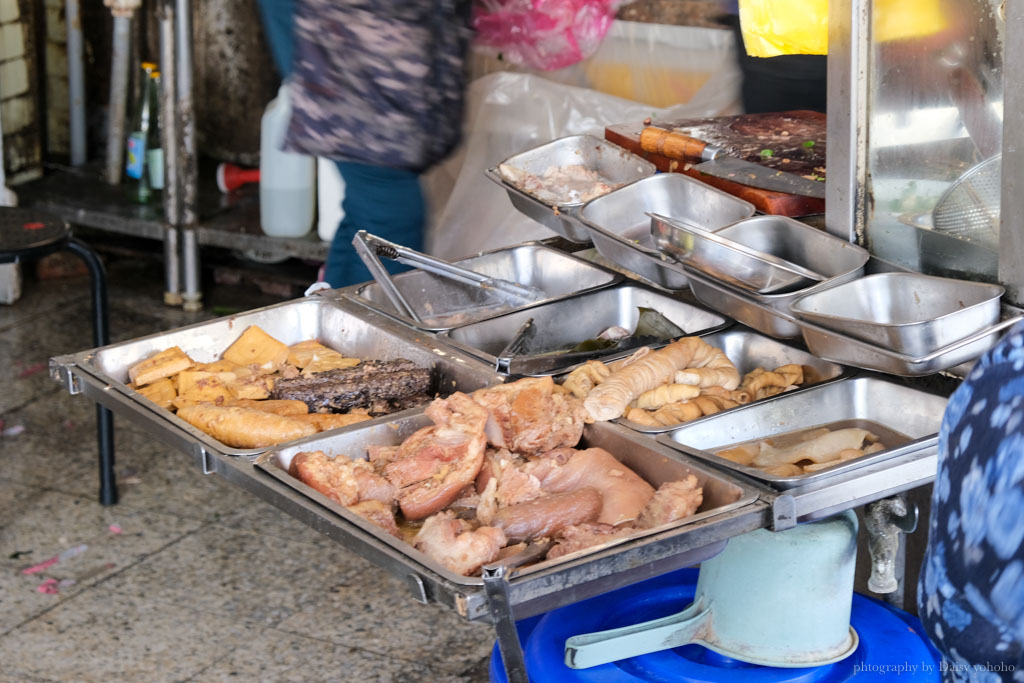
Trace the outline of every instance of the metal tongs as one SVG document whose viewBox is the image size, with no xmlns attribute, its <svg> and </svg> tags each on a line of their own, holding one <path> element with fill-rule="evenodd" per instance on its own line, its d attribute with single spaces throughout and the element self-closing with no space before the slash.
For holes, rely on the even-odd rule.
<svg viewBox="0 0 1024 683">
<path fill-rule="evenodd" d="M 724 237 L 701 226 L 696 225 L 684 220 L 652 212 L 644 213 L 654 220 L 682 231 L 699 239 L 703 239 L 752 259 L 756 259 L 773 267 L 799 277 L 818 282 L 826 279 L 823 275 L 769 253 L 760 251 Z M 658 248 L 677 247 L 656 233 L 654 238 Z"/>
<path fill-rule="evenodd" d="M 383 287 L 394 305 L 406 312 L 412 313 L 411 308 L 398 291 L 378 258 L 383 257 L 452 280 L 490 290 L 504 298 L 511 298 L 522 304 L 532 303 L 545 298 L 546 294 L 538 288 L 487 276 L 481 274 L 377 237 L 364 231 L 359 231 L 353 241 L 353 245 L 376 279 Z M 390 282 L 390 286 L 383 283 L 380 275 Z M 368 255 L 377 264 L 371 265 Z M 409 315 L 419 322 L 423 322 L 414 315 Z M 398 303 L 392 293 L 397 294 Z"/>
</svg>

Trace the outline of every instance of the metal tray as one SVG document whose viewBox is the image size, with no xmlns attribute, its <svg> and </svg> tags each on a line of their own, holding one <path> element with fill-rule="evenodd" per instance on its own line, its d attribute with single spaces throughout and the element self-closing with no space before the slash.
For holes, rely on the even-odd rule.
<svg viewBox="0 0 1024 683">
<path fill-rule="evenodd" d="M 552 349 L 596 335 L 607 327 L 617 325 L 632 331 L 638 317 L 638 307 L 654 308 L 689 334 L 699 335 L 719 330 L 730 323 L 725 317 L 639 285 L 624 284 L 568 299 L 462 326 L 440 333 L 439 338 L 469 354 L 475 355 L 501 371 L 516 374 L 549 375 L 566 371 L 579 361 L 566 365 L 548 362 L 546 370 L 518 373 L 514 367 L 498 368 L 498 356 L 529 318 L 533 318 L 536 330 L 535 347 Z M 607 355 L 606 359 L 626 355 L 630 352 Z"/>
<path fill-rule="evenodd" d="M 789 346 L 744 328 L 735 328 L 703 336 L 706 342 L 723 350 L 739 371 L 741 376 L 759 367 L 769 370 L 791 363 L 799 364 L 812 369 L 816 375 L 816 381 L 806 383 L 799 388 L 786 392 L 786 396 L 851 376 L 852 370 L 821 359 L 803 350 Z M 617 422 L 634 430 L 651 434 L 670 432 L 679 428 L 684 424 L 688 425 L 716 417 L 713 415 L 699 418 L 689 423 L 681 423 L 677 425 L 655 427 L 642 425 L 620 417 Z M 776 396 L 755 401 L 747 405 L 754 405 L 780 398 Z"/>
<path fill-rule="evenodd" d="M 797 321 L 808 349 L 818 357 L 853 366 L 908 377 L 928 375 L 951 369 L 976 359 L 997 343 L 1003 331 L 1024 319 L 1023 315 L 997 323 L 951 344 L 925 355 L 916 357 L 901 354 L 805 321 Z"/>
<path fill-rule="evenodd" d="M 759 294 L 773 294 L 810 286 L 825 279 L 795 264 L 783 261 L 779 263 L 770 252 L 761 252 L 702 228 L 681 223 L 659 214 L 651 214 L 651 235 L 660 252 L 676 260 L 699 270 L 710 276 L 736 285 Z"/>
<path fill-rule="evenodd" d="M 488 319 L 510 311 L 531 307 L 614 284 L 622 279 L 618 274 L 550 247 L 533 243 L 526 244 L 499 249 L 457 261 L 457 265 L 490 277 L 507 280 L 543 290 L 547 296 L 540 301 L 504 310 L 488 310 L 487 305 L 494 303 L 480 287 L 466 285 L 419 270 L 408 271 L 394 275 L 392 279 L 410 305 L 423 317 L 463 311 L 467 319 L 460 324 Z M 341 289 L 341 295 L 410 326 L 431 331 L 450 330 L 456 323 L 434 325 L 416 322 L 396 310 L 378 283 L 372 282 Z"/>
<path fill-rule="evenodd" d="M 610 182 L 625 184 L 655 174 L 656 169 L 653 164 L 615 144 L 591 135 L 575 135 L 561 138 L 507 158 L 501 163 L 517 167 L 536 175 L 542 175 L 550 166 L 581 164 L 596 171 Z M 521 212 L 571 241 L 584 243 L 590 240 L 588 231 L 576 221 L 575 215 L 584 202 L 554 204 L 538 199 L 505 180 L 496 168 L 486 171 L 487 177 L 505 188 L 514 207 Z"/>
<path fill-rule="evenodd" d="M 910 273 L 881 273 L 865 277 L 795 300 L 790 308 L 797 317 L 884 348 L 911 356 L 923 356 L 998 323 L 1000 315 L 1000 299 L 1004 291 L 1002 286 Z"/>
<path fill-rule="evenodd" d="M 753 215 L 753 205 L 687 176 L 677 173 L 662 173 L 636 182 L 590 201 L 578 213 L 577 218 L 587 229 L 595 247 L 602 256 L 654 284 L 667 289 L 684 289 L 688 281 L 678 265 L 665 259 L 655 247 L 651 237 L 651 220 L 645 212 L 651 212 L 679 218 L 709 229 L 716 229 Z"/>
<path fill-rule="evenodd" d="M 695 474 L 704 488 L 704 500 L 697 514 L 666 526 L 640 532 L 634 537 L 619 539 L 558 558 L 517 569 L 511 581 L 524 580 L 547 569 L 557 570 L 561 566 L 579 560 L 587 561 L 596 554 L 606 551 L 615 552 L 641 542 L 685 534 L 689 526 L 711 520 L 716 516 L 754 502 L 758 496 L 756 490 L 737 482 L 714 469 L 689 460 L 638 435 L 608 423 L 599 423 L 586 426 L 579 448 L 602 447 L 654 486 Z M 397 416 L 386 422 L 342 433 L 309 437 L 288 447 L 265 453 L 256 460 L 255 466 L 302 494 L 314 500 L 329 511 L 328 517 L 338 517 L 402 554 L 409 562 L 409 571 L 430 572 L 457 586 L 484 586 L 481 578 L 458 575 L 428 557 L 409 544 L 392 536 L 288 474 L 287 470 L 294 456 L 302 451 L 321 450 L 330 456 L 365 459 L 367 445 L 397 445 L 418 429 L 431 424 L 431 420 L 421 413 L 416 415 Z M 689 561 L 698 562 L 711 556 L 698 551 Z"/>
<path fill-rule="evenodd" d="M 350 356 L 384 360 L 406 358 L 433 371 L 433 391 L 448 393 L 456 389 L 467 391 L 502 383 L 503 379 L 477 360 L 441 345 L 429 335 L 411 330 L 353 303 L 312 296 L 100 348 L 51 359 L 52 372 L 74 375 L 76 381 L 92 384 L 89 394 L 115 412 L 148 423 L 159 438 L 187 452 L 239 456 L 255 456 L 272 448 L 242 449 L 230 447 L 162 408 L 126 386 L 129 367 L 157 352 L 177 345 L 197 362 L 209 362 L 219 359 L 224 350 L 250 325 L 255 325 L 287 345 L 313 338 Z"/>
<path fill-rule="evenodd" d="M 876 377 L 863 376 L 832 383 L 792 395 L 784 394 L 767 401 L 728 411 L 685 425 L 670 433 L 657 437 L 660 442 L 727 470 L 738 472 L 777 489 L 789 489 L 811 485 L 888 459 L 936 447 L 937 435 L 947 402 L 946 398 L 914 389 Z M 790 477 L 774 476 L 717 456 L 708 451 L 763 438 L 845 420 L 864 420 L 877 423 L 912 439 L 907 443 L 817 472 Z"/>
</svg>

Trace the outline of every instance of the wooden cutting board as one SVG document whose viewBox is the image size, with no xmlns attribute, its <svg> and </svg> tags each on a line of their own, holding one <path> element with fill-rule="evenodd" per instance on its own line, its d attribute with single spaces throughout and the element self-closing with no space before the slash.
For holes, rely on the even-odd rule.
<svg viewBox="0 0 1024 683">
<path fill-rule="evenodd" d="M 747 201 L 763 213 L 797 217 L 824 213 L 824 200 L 755 188 L 706 175 L 687 167 L 685 163 L 656 154 L 645 152 L 640 148 L 640 133 L 647 124 L 682 133 L 723 148 L 727 154 L 769 167 L 801 175 L 825 178 L 826 132 L 826 115 L 810 111 L 790 111 L 788 112 L 677 120 L 655 120 L 642 123 L 616 124 L 605 128 L 605 138 L 651 161 L 659 170 L 682 172 Z"/>
</svg>

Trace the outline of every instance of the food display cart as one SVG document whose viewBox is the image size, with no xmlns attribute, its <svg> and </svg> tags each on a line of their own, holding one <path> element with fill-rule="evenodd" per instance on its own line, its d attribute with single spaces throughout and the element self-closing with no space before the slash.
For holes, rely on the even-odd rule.
<svg viewBox="0 0 1024 683">
<path fill-rule="evenodd" d="M 171 331 L 51 360 L 51 373 L 70 393 L 82 393 L 190 455 L 203 472 L 222 476 L 403 580 L 414 600 L 442 605 L 464 618 L 494 624 L 509 681 L 528 680 L 515 621 L 713 558 L 734 538 L 762 529 L 779 532 L 881 500 L 931 482 L 936 473 L 938 430 L 947 397 L 910 381 L 944 371 L 959 376 L 1014 323 L 1021 298 L 1021 232 L 1012 224 L 1017 165 L 1008 164 L 1002 179 L 1003 221 L 995 239 L 982 228 L 939 230 L 933 208 L 979 165 L 1002 149 L 1004 161 L 1022 153 L 1002 141 L 1020 138 L 1024 124 L 1009 88 L 1005 121 L 994 127 L 983 114 L 1002 109 L 1000 71 L 1008 85 L 1012 57 L 1024 38 L 988 52 L 945 40 L 984 14 L 991 45 L 1002 45 L 1003 19 L 978 0 L 945 17 L 943 36 L 909 36 L 897 45 L 873 41 L 871 0 L 831 2 L 830 110 L 826 121 L 798 113 L 764 125 L 804 124 L 802 139 L 812 140 L 827 169 L 824 231 L 815 216 L 822 202 L 724 181 L 714 188 L 691 176 L 691 165 L 644 149 L 639 136 L 646 126 L 694 132 L 702 122 L 609 122 L 605 140 L 576 136 L 525 152 L 504 165 L 538 168 L 577 158 L 618 187 L 588 201 L 545 200 L 492 168 L 488 175 L 507 190 L 512 204 L 566 239 L 518 245 L 459 261 L 464 268 L 542 291 L 544 296 L 488 309 L 472 287 L 420 270 Z M 740 372 L 795 364 L 809 370 L 809 380 L 789 391 L 677 424 L 654 426 L 620 418 L 586 425 L 580 447 L 604 448 L 654 486 L 693 475 L 703 486 L 703 502 L 694 515 L 551 561 L 535 548 L 483 566 L 479 575 L 459 575 L 288 474 L 294 456 L 310 449 L 360 458 L 369 446 L 395 446 L 431 422 L 420 407 L 267 447 L 231 448 L 129 387 L 128 369 L 159 351 L 178 346 L 198 362 L 209 363 L 253 324 L 288 346 L 313 339 L 350 356 L 382 360 L 407 359 L 431 371 L 432 393 L 471 392 L 527 377 L 564 377 L 573 366 L 514 351 L 531 324 L 562 345 L 560 330 L 635 325 L 637 308 L 653 308 L 724 353 Z M 842 421 L 881 425 L 902 436 L 898 445 L 813 472 L 770 474 L 717 456 L 720 447 Z M 949 80 L 923 83 L 910 100 L 895 100 L 881 75 L 919 54 L 928 54 L 934 68 L 987 79 L 981 104 L 962 92 L 951 103 L 936 99 Z M 913 293 L 915 284 L 889 282 L 898 274 L 956 276 L 964 287 L 925 303 L 931 317 L 912 326 L 869 317 L 895 312 L 894 293 Z M 745 280 L 734 270 L 741 258 L 698 230 L 681 240 L 675 220 L 756 252 L 808 270 L 818 281 Z M 897 528 L 913 527 L 898 510 L 871 529 L 880 586 L 898 576 Z M 986 310 L 975 321 L 947 323 L 949 298 Z M 844 286 L 847 300 L 867 302 L 861 312 L 814 300 Z M 916 128 L 921 121 L 942 121 L 908 140 L 890 131 L 894 125 Z M 1011 4 L 1008 21 L 1024 25 L 1024 9 Z M 750 152 L 719 140 L 734 155 Z M 945 259 L 953 243 L 962 260 Z"/>
</svg>

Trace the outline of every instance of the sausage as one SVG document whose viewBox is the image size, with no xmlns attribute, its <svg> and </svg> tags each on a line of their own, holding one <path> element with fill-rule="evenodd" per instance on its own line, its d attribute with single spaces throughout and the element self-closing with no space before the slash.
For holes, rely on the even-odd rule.
<svg viewBox="0 0 1024 683">
<path fill-rule="evenodd" d="M 553 535 L 565 527 L 595 520 L 600 514 L 603 502 L 601 494 L 593 487 L 585 487 L 574 491 L 549 495 L 526 502 L 500 509 L 496 514 L 491 524 L 504 532 L 510 542 L 515 542 Z"/>
</svg>

